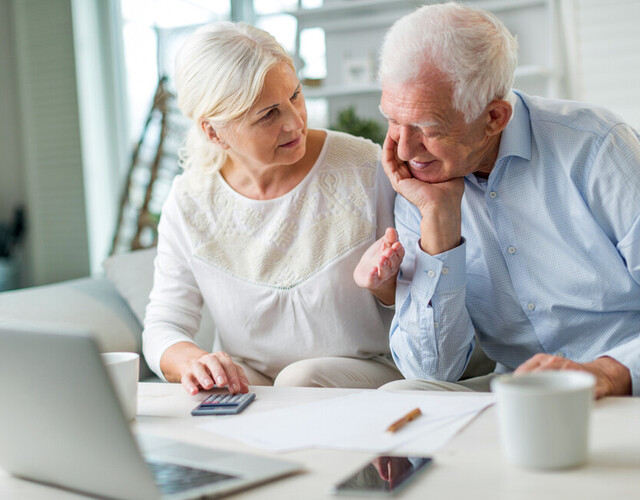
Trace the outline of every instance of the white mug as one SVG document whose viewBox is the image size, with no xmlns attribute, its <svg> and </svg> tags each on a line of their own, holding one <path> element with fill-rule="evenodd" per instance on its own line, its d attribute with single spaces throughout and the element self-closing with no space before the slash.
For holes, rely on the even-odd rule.
<svg viewBox="0 0 640 500">
<path fill-rule="evenodd" d="M 520 375 L 506 375 L 495 378 L 491 384 L 492 391 L 497 394 L 497 407 L 502 445 L 503 450 L 508 460 L 517 465 L 535 469 L 553 469 L 575 467 L 584 463 L 587 459 L 590 413 L 594 397 L 595 377 L 587 372 L 568 370 L 556 370 L 528 373 Z"/>
<path fill-rule="evenodd" d="M 100 354 L 106 367 L 113 384 L 124 414 L 128 421 L 135 418 L 137 411 L 137 400 L 139 369 L 139 354 L 130 352 L 109 352 Z"/>
</svg>

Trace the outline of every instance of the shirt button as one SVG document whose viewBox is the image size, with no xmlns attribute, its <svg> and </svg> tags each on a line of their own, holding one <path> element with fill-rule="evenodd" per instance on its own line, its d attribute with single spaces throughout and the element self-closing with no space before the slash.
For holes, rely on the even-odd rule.
<svg viewBox="0 0 640 500">
<path fill-rule="evenodd" d="M 564 353 L 560 351 L 557 352 L 553 354 L 558 357 L 563 358 L 565 357 Z"/>
<path fill-rule="evenodd" d="M 533 311 L 535 308 L 535 304 L 531 303 L 530 302 L 527 306 L 527 308 L 529 311 Z"/>
<path fill-rule="evenodd" d="M 438 322 L 434 322 L 434 328 L 439 328 L 439 324 Z"/>
<path fill-rule="evenodd" d="M 495 199 L 497 197 L 497 193 L 495 191 L 491 191 L 489 194 L 489 197 L 493 199 Z"/>
<path fill-rule="evenodd" d="M 427 273 L 428 276 L 432 278 L 435 276 L 435 272 L 433 270 L 429 270 Z"/>
<path fill-rule="evenodd" d="M 516 250 L 516 248 L 512 246 L 509 246 L 507 250 L 509 254 L 515 254 Z"/>
<path fill-rule="evenodd" d="M 449 268 L 445 267 L 443 267 L 441 273 L 444 275 L 448 274 L 449 270 Z"/>
</svg>

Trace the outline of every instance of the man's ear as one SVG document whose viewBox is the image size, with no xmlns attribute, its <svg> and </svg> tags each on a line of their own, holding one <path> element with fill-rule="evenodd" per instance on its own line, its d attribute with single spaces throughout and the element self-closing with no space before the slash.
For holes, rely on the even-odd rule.
<svg viewBox="0 0 640 500">
<path fill-rule="evenodd" d="M 220 138 L 216 131 L 208 120 L 204 119 L 200 119 L 200 125 L 205 134 L 210 141 L 224 149 L 228 149 L 228 146 L 224 140 Z"/>
<path fill-rule="evenodd" d="M 487 135 L 492 136 L 496 135 L 502 132 L 507 125 L 513 113 L 512 105 L 507 100 L 494 100 L 487 106 L 488 120 L 486 127 L 486 131 Z"/>
</svg>

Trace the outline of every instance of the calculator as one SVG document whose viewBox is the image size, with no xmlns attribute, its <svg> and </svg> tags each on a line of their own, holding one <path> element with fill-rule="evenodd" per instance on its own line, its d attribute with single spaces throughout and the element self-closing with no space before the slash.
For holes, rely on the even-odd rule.
<svg viewBox="0 0 640 500">
<path fill-rule="evenodd" d="M 204 415 L 227 415 L 240 413 L 245 408 L 255 399 L 255 393 L 235 394 L 213 394 L 209 396 L 204 400 L 195 408 L 191 411 L 191 415 L 197 416 Z"/>
</svg>

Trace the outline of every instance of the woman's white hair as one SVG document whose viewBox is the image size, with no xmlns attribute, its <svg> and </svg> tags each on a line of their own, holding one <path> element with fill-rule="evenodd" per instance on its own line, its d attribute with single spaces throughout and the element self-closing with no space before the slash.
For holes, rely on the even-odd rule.
<svg viewBox="0 0 640 500">
<path fill-rule="evenodd" d="M 246 113 L 256 101 L 262 91 L 266 74 L 272 68 L 283 61 L 294 68 L 292 60 L 284 48 L 269 33 L 244 23 L 221 22 L 200 27 L 187 40 L 178 53 L 176 60 L 176 84 L 179 106 L 184 115 L 195 123 L 187 135 L 186 142 L 180 153 L 180 165 L 185 169 L 195 166 L 216 170 L 220 168 L 226 159 L 226 152 L 208 139 L 200 124 L 201 120 L 208 120 L 216 131 Z"/>
<path fill-rule="evenodd" d="M 476 119 L 493 99 L 506 99 L 513 84 L 515 70 L 517 63 L 517 42 L 501 21 L 489 12 L 453 2 L 443 4 L 426 5 L 396 21 L 386 34 L 380 55 L 379 78 L 382 83 L 405 83 L 429 76 L 422 71 L 426 64 L 436 68 L 448 78 L 453 87 L 453 107 L 463 113 L 467 124 Z"/>
</svg>

